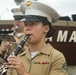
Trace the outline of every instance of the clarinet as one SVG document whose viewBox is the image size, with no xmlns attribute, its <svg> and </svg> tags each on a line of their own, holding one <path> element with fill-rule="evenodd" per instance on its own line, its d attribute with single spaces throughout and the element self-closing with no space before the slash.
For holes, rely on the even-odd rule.
<svg viewBox="0 0 76 75">
<path fill-rule="evenodd" d="M 13 32 L 13 35 L 14 37 L 16 33 L 19 28 L 17 25 L 16 26 Z M 9 50 L 8 50 L 5 55 L 3 59 L 4 59 L 5 61 L 8 56 Z"/>
<path fill-rule="evenodd" d="M 17 56 L 20 51 L 23 47 L 24 45 L 27 41 L 30 35 L 29 34 L 25 36 L 18 45 L 15 49 L 9 56 Z M 9 68 L 4 67 L 4 63 L 0 69 L 0 75 L 7 75 L 7 69 Z"/>
</svg>

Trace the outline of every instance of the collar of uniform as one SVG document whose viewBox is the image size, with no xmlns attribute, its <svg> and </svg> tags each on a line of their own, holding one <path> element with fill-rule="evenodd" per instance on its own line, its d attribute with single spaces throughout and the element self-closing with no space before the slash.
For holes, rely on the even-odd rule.
<svg viewBox="0 0 76 75">
<path fill-rule="evenodd" d="M 47 45 L 38 52 L 41 53 L 49 55 L 51 51 L 53 48 L 50 44 L 45 44 Z"/>
<path fill-rule="evenodd" d="M 53 48 L 50 44 L 46 44 L 45 47 L 44 46 L 41 50 L 40 49 L 36 55 L 38 55 L 42 53 L 43 54 L 49 55 Z M 27 50 L 26 55 L 30 55 L 30 50 L 31 49 Z"/>
<path fill-rule="evenodd" d="M 50 44 L 45 44 L 47 45 L 36 54 L 38 55 L 42 53 L 43 54 L 49 55 L 51 51 L 53 48 Z M 27 58 L 31 59 L 30 58 L 30 50 L 27 50 L 25 51 L 19 55 L 22 56 L 26 54 Z"/>
</svg>

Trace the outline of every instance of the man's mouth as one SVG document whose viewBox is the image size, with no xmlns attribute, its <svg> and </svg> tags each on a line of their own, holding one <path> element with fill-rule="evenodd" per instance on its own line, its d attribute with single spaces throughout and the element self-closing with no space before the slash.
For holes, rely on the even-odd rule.
<svg viewBox="0 0 76 75">
<path fill-rule="evenodd" d="M 31 36 L 33 34 L 27 34 L 25 35 Z"/>
</svg>

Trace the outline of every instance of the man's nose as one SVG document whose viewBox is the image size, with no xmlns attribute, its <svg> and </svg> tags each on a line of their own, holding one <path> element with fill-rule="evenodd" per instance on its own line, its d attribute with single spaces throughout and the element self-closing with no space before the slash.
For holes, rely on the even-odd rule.
<svg viewBox="0 0 76 75">
<path fill-rule="evenodd" d="M 26 31 L 30 31 L 30 26 L 27 26 L 25 27 Z"/>
</svg>

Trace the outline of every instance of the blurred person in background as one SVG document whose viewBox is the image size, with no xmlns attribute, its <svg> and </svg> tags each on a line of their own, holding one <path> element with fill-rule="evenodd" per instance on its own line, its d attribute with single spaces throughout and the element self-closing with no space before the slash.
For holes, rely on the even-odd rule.
<svg viewBox="0 0 76 75">
<path fill-rule="evenodd" d="M 0 56 L 1 54 L 4 58 L 4 56 L 7 57 L 10 55 L 10 54 L 16 47 L 23 38 L 25 35 L 25 30 L 26 32 L 24 22 L 20 22 L 20 21 L 23 17 L 23 14 L 20 10 L 20 8 L 14 8 L 10 11 L 15 15 L 13 15 L 14 19 L 13 27 L 11 29 L 13 32 L 8 35 L 13 35 L 16 41 L 14 42 L 10 41 L 12 40 L 8 41 L 2 41 L 0 48 Z M 21 53 L 28 48 L 25 46 L 24 47 L 20 52 Z"/>
</svg>

